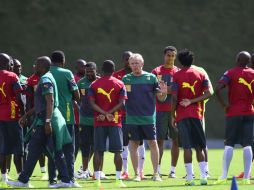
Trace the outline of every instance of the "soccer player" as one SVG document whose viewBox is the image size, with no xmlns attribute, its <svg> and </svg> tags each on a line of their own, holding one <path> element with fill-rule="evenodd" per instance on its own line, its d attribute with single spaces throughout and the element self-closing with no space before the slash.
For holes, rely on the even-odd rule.
<svg viewBox="0 0 254 190">
<path fill-rule="evenodd" d="M 61 184 L 54 184 L 54 187 L 70 187 L 70 181 L 64 156 L 62 152 L 62 148 L 64 144 L 72 142 L 67 129 L 65 121 L 63 117 L 58 109 L 58 94 L 57 90 L 56 83 L 52 75 L 49 71 L 51 62 L 49 58 L 45 56 L 37 58 L 36 65 L 37 73 L 41 76 L 35 95 L 35 107 L 27 112 L 20 120 L 20 124 L 23 125 L 27 117 L 35 112 L 36 116 L 33 128 L 33 133 L 31 139 L 29 143 L 27 161 L 25 162 L 24 169 L 19 176 L 17 181 L 8 181 L 7 183 L 12 186 L 19 187 L 31 187 L 29 180 L 31 176 L 37 161 L 45 149 L 49 150 L 50 146 L 51 147 L 58 170 L 61 177 Z M 49 157 L 49 160 L 53 159 Z"/>
<path fill-rule="evenodd" d="M 69 176 L 71 180 L 71 183 L 73 187 L 82 187 L 75 181 L 74 174 L 75 151 L 75 141 L 74 126 L 75 122 L 74 115 L 73 100 L 77 102 L 79 102 L 80 97 L 77 84 L 76 83 L 73 75 L 71 71 L 62 67 L 66 66 L 65 65 L 65 57 L 64 52 L 57 50 L 52 53 L 51 57 L 52 65 L 50 69 L 50 71 L 55 79 L 57 85 L 59 100 L 59 109 L 66 121 L 67 127 L 71 137 L 72 137 L 72 144 L 65 145 L 63 148 L 64 155 L 65 155 L 68 168 Z M 52 170 L 53 172 L 53 168 L 51 168 Z"/>
<path fill-rule="evenodd" d="M 77 84 L 79 88 L 81 100 L 80 105 L 80 117 L 79 115 L 80 122 L 79 120 L 80 126 L 80 138 L 81 142 L 80 146 L 82 153 L 82 172 L 79 172 L 78 178 L 82 179 L 86 179 L 90 177 L 90 175 L 88 169 L 88 164 L 93 154 L 94 134 L 94 123 L 93 110 L 90 104 L 89 105 L 88 95 L 88 91 L 91 84 L 91 83 L 97 79 L 96 72 L 97 68 L 96 64 L 92 62 L 88 62 L 86 65 L 85 77 L 81 78 L 78 82 Z"/>
<path fill-rule="evenodd" d="M 162 181 L 158 173 L 157 169 L 159 162 L 159 154 L 158 145 L 156 139 L 156 133 L 155 122 L 156 112 L 155 108 L 156 100 L 155 101 L 156 95 L 160 101 L 164 101 L 167 96 L 167 87 L 166 83 L 162 81 L 159 83 L 155 75 L 147 72 L 143 71 L 144 62 L 143 57 L 139 54 L 135 53 L 130 56 L 129 61 L 130 66 L 133 72 L 124 76 L 123 81 L 126 87 L 128 99 L 126 101 L 126 123 L 129 135 L 130 141 L 130 150 L 131 158 L 135 175 L 134 181 L 142 181 L 138 169 L 138 155 L 137 151 L 140 141 L 147 140 L 149 146 L 151 151 L 151 157 L 153 168 L 153 181 Z"/>
<path fill-rule="evenodd" d="M 122 162 L 122 158 L 121 154 L 123 147 L 121 115 L 121 108 L 125 102 L 126 96 L 126 90 L 123 82 L 119 80 L 112 76 L 115 69 L 115 65 L 113 61 L 107 60 L 103 62 L 102 68 L 102 72 L 103 76 L 92 83 L 89 90 L 88 95 L 91 105 L 94 110 L 94 170 L 96 181 L 96 186 L 101 186 L 100 177 L 100 169 L 102 164 L 104 152 L 106 151 L 106 141 L 108 137 L 109 143 L 109 151 L 114 153 L 114 161 L 116 169 L 116 187 L 126 187 L 121 178 Z"/>
<path fill-rule="evenodd" d="M 18 175 L 22 171 L 23 167 L 23 161 L 22 163 L 23 153 L 23 135 L 22 128 L 19 127 L 18 121 L 19 117 L 25 112 L 22 100 L 21 99 L 21 93 L 23 90 L 19 81 L 18 76 L 14 73 L 9 71 L 10 69 L 10 65 L 11 59 L 8 55 L 4 53 L 0 53 L 0 165 L 2 176 L 2 186 L 5 187 L 8 180 L 7 177 L 7 173 L 6 168 L 7 170 L 6 156 L 9 155 L 14 154 L 14 161 Z"/>
<path fill-rule="evenodd" d="M 173 65 L 177 54 L 177 49 L 173 46 L 168 46 L 164 48 L 164 64 L 157 67 L 151 72 L 156 75 L 159 81 L 162 81 L 167 82 L 168 88 L 168 94 L 166 99 L 164 102 L 156 101 L 156 127 L 157 141 L 159 149 L 159 154 L 160 152 L 158 171 L 160 175 L 160 169 L 161 161 L 163 154 L 164 144 L 164 140 L 168 140 L 168 134 L 170 137 L 172 142 L 171 153 L 171 166 L 169 174 L 170 179 L 171 178 L 176 178 L 175 171 L 179 155 L 178 134 L 178 132 L 175 127 L 174 129 L 171 125 L 170 119 L 171 113 L 170 114 L 171 108 L 171 88 L 173 79 L 173 75 L 180 69 Z"/>
<path fill-rule="evenodd" d="M 122 115 L 122 121 L 123 141 L 123 150 L 122 154 L 123 160 L 123 168 L 122 179 L 129 179 L 128 166 L 128 160 L 129 148 L 128 150 L 129 140 L 128 133 L 125 122 L 126 118 L 125 117 L 126 113 L 124 107 L 122 110 L 123 117 Z M 127 74 L 131 73 L 132 71 L 129 65 L 129 58 L 132 54 L 133 53 L 129 51 L 125 51 L 122 55 L 122 60 L 124 64 L 124 68 L 121 69 L 115 72 L 114 72 L 113 76 L 120 80 Z M 139 158 L 139 163 L 138 165 L 139 171 L 141 178 L 144 178 L 143 170 L 145 157 L 145 147 L 143 141 L 141 141 L 139 148 L 138 146 Z"/>
<path fill-rule="evenodd" d="M 207 73 L 202 72 L 194 67 L 192 67 L 194 60 L 194 53 L 186 49 L 185 49 L 180 51 L 178 55 L 178 59 L 182 66 L 181 70 L 176 73 L 173 77 L 172 98 L 172 107 L 171 118 L 172 126 L 178 129 L 180 138 L 181 144 L 184 150 L 184 161 L 187 174 L 187 179 L 185 185 L 196 185 L 193 179 L 192 154 L 192 148 L 195 148 L 197 157 L 197 161 L 199 162 L 200 172 L 200 185 L 207 185 L 207 180 L 205 168 L 206 166 L 204 154 L 203 150 L 206 146 L 206 141 L 204 132 L 203 128 L 204 106 L 204 100 L 208 99 L 213 93 L 213 89 L 210 81 L 206 74 Z"/>
<path fill-rule="evenodd" d="M 225 184 L 227 181 L 228 170 L 233 156 L 233 148 L 235 144 L 241 144 L 243 148 L 244 168 L 244 174 L 242 182 L 244 184 L 250 184 L 250 175 L 252 159 L 252 155 L 253 155 L 251 146 L 253 145 L 253 135 L 254 113 L 253 103 L 254 95 L 253 91 L 254 89 L 253 78 L 254 80 L 254 70 L 246 65 L 250 64 L 251 57 L 249 53 L 245 51 L 242 51 L 237 54 L 236 59 L 236 66 L 226 71 L 219 81 L 216 87 L 216 95 L 220 104 L 223 108 L 225 112 L 226 116 L 225 141 L 225 145 L 223 159 L 222 175 L 214 184 Z M 228 89 L 228 104 L 222 97 L 221 92 L 226 86 Z"/>
<path fill-rule="evenodd" d="M 253 70 L 254 68 L 254 54 L 251 55 L 251 61 L 250 66 Z M 241 172 L 236 178 L 240 179 L 244 177 L 244 172 Z M 254 142 L 252 145 L 252 152 L 254 152 Z M 253 153 L 252 161 L 253 163 L 254 158 L 254 154 Z M 250 173 L 250 177 L 251 179 L 251 175 Z"/>
<path fill-rule="evenodd" d="M 77 102 L 73 102 L 74 109 L 75 123 L 74 127 L 75 137 L 75 159 L 76 159 L 79 149 L 80 145 L 79 130 L 79 107 Z M 77 65 L 75 67 L 77 72 L 78 73 L 74 74 L 74 78 L 76 83 L 82 78 L 85 76 L 86 61 L 82 59 L 78 59 L 75 64 Z"/>
</svg>

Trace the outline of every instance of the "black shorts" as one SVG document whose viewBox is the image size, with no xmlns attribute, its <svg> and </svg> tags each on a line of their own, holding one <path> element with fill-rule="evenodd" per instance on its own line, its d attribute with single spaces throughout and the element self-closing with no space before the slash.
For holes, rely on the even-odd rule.
<svg viewBox="0 0 254 190">
<path fill-rule="evenodd" d="M 102 152 L 106 151 L 106 145 L 107 137 L 109 140 L 109 149 L 108 147 L 109 152 L 114 152 L 112 153 L 118 152 L 122 152 L 123 148 L 123 141 L 122 130 L 120 127 L 114 126 L 99 126 L 95 128 L 94 129 L 94 151 L 98 151 Z"/>
<path fill-rule="evenodd" d="M 225 145 L 234 147 L 235 144 L 239 144 L 243 146 L 243 147 L 247 146 L 251 146 L 253 143 L 253 132 L 254 116 L 252 115 L 246 115 L 244 116 L 238 116 L 226 117 L 226 121 L 225 138 Z"/>
<path fill-rule="evenodd" d="M 132 125 L 128 124 L 127 127 L 128 131 L 129 139 L 135 141 L 151 140 L 155 140 L 157 139 L 156 134 L 156 128 L 154 124 L 146 125 Z"/>
<path fill-rule="evenodd" d="M 23 155 L 23 151 L 24 147 L 23 142 L 23 129 L 19 126 L 18 121 L 0 121 L 0 154 L 8 155 L 11 154 L 19 155 Z"/>
<path fill-rule="evenodd" d="M 206 146 L 206 140 L 203 128 L 203 121 L 199 119 L 195 118 L 186 118 L 178 122 L 177 123 L 177 127 L 178 127 L 181 144 L 181 145 L 184 149 L 197 148 L 205 148 Z"/>
<path fill-rule="evenodd" d="M 123 140 L 123 146 L 128 146 L 129 142 L 128 130 L 125 122 L 126 118 L 124 116 L 122 119 L 122 126 Z"/>
<path fill-rule="evenodd" d="M 81 147 L 80 146 L 82 153 L 82 157 L 89 157 L 90 154 L 93 149 L 94 143 L 94 127 L 92 126 L 80 125 L 80 129 L 81 129 L 80 133 Z"/>
</svg>

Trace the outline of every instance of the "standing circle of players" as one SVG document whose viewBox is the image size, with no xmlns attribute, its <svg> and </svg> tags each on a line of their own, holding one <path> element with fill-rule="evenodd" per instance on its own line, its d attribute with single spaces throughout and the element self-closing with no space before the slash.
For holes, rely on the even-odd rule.
<svg viewBox="0 0 254 190">
<path fill-rule="evenodd" d="M 160 169 L 164 142 L 169 136 L 172 142 L 171 153 L 171 166 L 168 178 L 175 178 L 176 165 L 179 155 L 179 147 L 183 147 L 185 168 L 187 174 L 185 185 L 196 185 L 193 179 L 192 154 L 191 148 L 195 148 L 200 170 L 200 185 L 206 185 L 208 172 L 206 140 L 204 130 L 204 121 L 205 103 L 214 92 L 208 76 L 204 69 L 193 65 L 194 61 L 194 53 L 186 49 L 177 53 L 176 47 L 168 46 L 164 49 L 164 64 L 157 67 L 150 73 L 143 71 L 144 61 L 142 55 L 128 51 L 124 52 L 122 58 L 125 67 L 115 73 L 115 63 L 109 59 L 102 63 L 102 77 L 97 77 L 97 64 L 80 59 L 76 61 L 77 75 L 73 75 L 70 70 L 65 69 L 65 54 L 61 51 L 53 51 L 51 59 L 45 56 L 37 58 L 34 68 L 34 74 L 28 79 L 21 74 L 22 68 L 21 62 L 3 53 L 0 54 L 0 165 L 2 176 L 1 187 L 5 188 L 9 185 L 20 187 L 31 187 L 29 181 L 36 163 L 40 158 L 41 171 L 46 173 L 44 152 L 48 158 L 49 188 L 72 187 L 81 187 L 74 178 L 85 179 L 92 176 L 88 167 L 89 162 L 93 156 L 95 186 L 101 187 L 105 175 L 102 171 L 104 153 L 107 149 L 114 154 L 114 161 L 116 169 L 116 187 L 127 187 L 121 179 L 129 179 L 128 164 L 128 152 L 129 150 L 134 172 L 134 181 L 141 181 L 144 177 L 143 169 L 145 152 L 143 140 L 146 140 L 151 152 L 151 158 L 153 169 L 153 181 L 161 181 L 161 173 Z M 253 96 L 254 85 L 253 83 L 254 73 L 253 69 L 248 67 L 251 59 L 254 64 L 254 55 L 250 56 L 249 52 L 243 51 L 237 54 L 236 66 L 225 73 L 219 81 L 216 88 L 216 95 L 226 114 L 225 146 L 223 158 L 222 176 L 213 184 L 225 184 L 227 180 L 228 169 L 233 155 L 233 148 L 235 144 L 241 144 L 243 148 L 244 161 L 243 184 L 250 184 L 251 167 L 253 156 L 253 125 L 254 121 Z M 14 156 L 14 163 L 19 176 L 17 181 L 8 181 L 8 172 L 12 153 Z M 74 164 L 78 151 L 80 147 L 82 154 L 82 166 L 78 173 L 74 175 Z M 221 92 L 226 86 L 229 90 L 228 105 L 221 96 Z M 25 139 L 26 150 L 24 155 L 23 138 L 23 130 L 26 134 Z M 181 65 L 178 69 L 173 63 L 177 57 Z M 105 145 L 108 139 L 108 147 Z M 56 175 L 57 168 L 59 176 Z"/>
</svg>

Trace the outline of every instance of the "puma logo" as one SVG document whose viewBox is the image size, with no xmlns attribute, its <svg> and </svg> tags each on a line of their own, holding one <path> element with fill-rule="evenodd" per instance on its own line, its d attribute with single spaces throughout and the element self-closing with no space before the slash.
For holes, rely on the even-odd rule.
<svg viewBox="0 0 254 190">
<path fill-rule="evenodd" d="M 240 77 L 238 81 L 238 83 L 242 84 L 247 86 L 251 93 L 252 93 L 252 89 L 251 85 L 254 81 L 254 79 L 249 83 L 243 78 Z"/>
<path fill-rule="evenodd" d="M 195 95 L 195 88 L 194 90 L 195 84 L 199 81 L 195 80 L 196 81 L 192 84 L 194 85 L 190 85 L 190 83 L 184 82 L 182 84 L 182 88 L 190 88 L 191 92 L 192 90 L 193 95 Z"/>
<path fill-rule="evenodd" d="M 108 99 L 111 104 L 111 99 L 110 95 L 114 90 L 114 88 L 111 89 L 109 93 L 107 93 L 104 89 L 100 88 L 98 88 L 97 93 L 100 93 L 104 95 L 108 98 Z"/>
<path fill-rule="evenodd" d="M 6 95 L 4 91 L 5 82 L 3 82 L 2 84 L 2 88 L 1 86 L 0 90 L 4 97 L 6 97 Z"/>
</svg>

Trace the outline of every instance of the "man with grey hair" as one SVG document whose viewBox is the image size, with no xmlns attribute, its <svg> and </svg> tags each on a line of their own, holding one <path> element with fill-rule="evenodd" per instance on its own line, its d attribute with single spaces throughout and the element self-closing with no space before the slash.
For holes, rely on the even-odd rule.
<svg viewBox="0 0 254 190">
<path fill-rule="evenodd" d="M 147 140 L 149 146 L 151 151 L 151 158 L 153 166 L 153 181 L 162 181 L 158 173 L 157 169 L 159 162 L 159 154 L 158 145 L 156 139 L 156 130 L 155 126 L 156 110 L 155 112 L 156 96 L 161 101 L 165 100 L 167 96 L 167 84 L 162 81 L 159 82 L 154 74 L 143 71 L 144 61 L 142 55 L 135 53 L 130 56 L 129 61 L 130 67 L 133 72 L 124 76 L 123 81 L 126 87 L 128 100 L 127 98 L 126 103 L 126 123 L 130 139 L 130 150 L 131 158 L 135 174 L 134 181 L 141 181 L 138 169 L 138 155 L 137 151 L 140 141 Z"/>
</svg>

